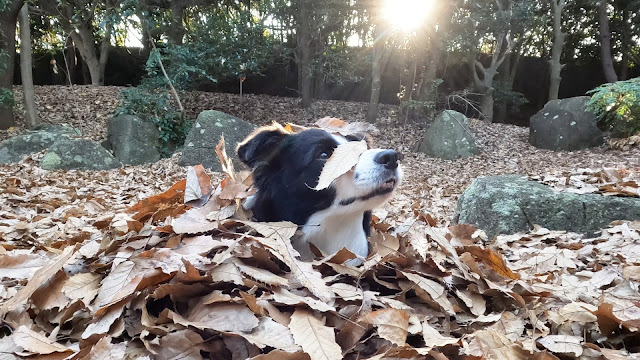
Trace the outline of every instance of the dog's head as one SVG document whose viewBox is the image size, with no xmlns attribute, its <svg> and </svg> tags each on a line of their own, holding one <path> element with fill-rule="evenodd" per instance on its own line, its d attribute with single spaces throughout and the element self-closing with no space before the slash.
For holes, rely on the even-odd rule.
<svg viewBox="0 0 640 360">
<path fill-rule="evenodd" d="M 291 135 L 278 125 L 260 128 L 238 146 L 238 155 L 241 160 L 254 170 L 254 184 L 257 189 L 252 208 L 255 217 L 261 221 L 277 221 L 286 220 L 303 225 L 313 213 L 333 207 L 337 214 L 370 210 L 383 204 L 397 187 L 402 177 L 402 172 L 398 162 L 398 155 L 394 150 L 380 149 L 370 149 L 361 154 L 357 164 L 353 169 L 334 180 L 329 188 L 320 191 L 314 190 L 324 165 L 339 145 L 346 142 L 363 140 L 363 136 L 344 136 L 335 135 L 321 129 L 310 129 Z"/>
</svg>

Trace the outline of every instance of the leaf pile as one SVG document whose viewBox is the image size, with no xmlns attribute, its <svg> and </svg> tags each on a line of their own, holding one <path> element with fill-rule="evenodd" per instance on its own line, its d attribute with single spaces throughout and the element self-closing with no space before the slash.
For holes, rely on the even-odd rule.
<svg viewBox="0 0 640 360">
<path fill-rule="evenodd" d="M 599 193 L 608 196 L 617 196 L 640 197 L 639 180 L 640 182 L 640 174 L 637 170 L 623 169 L 604 168 L 599 170 L 589 169 L 580 169 L 565 173 L 560 173 L 556 172 L 542 176 L 532 176 L 531 178 L 551 187 L 559 191 L 564 191 L 582 194 L 589 193 Z"/>
<path fill-rule="evenodd" d="M 0 339 L 0 354 L 7 358 L 97 359 L 101 358 L 214 359 L 497 359 L 630 359 L 639 350 L 640 298 L 637 291 L 640 280 L 640 222 L 618 222 L 595 238 L 537 228 L 529 234 L 502 236 L 487 244 L 483 232 L 465 224 L 443 229 L 418 201 L 406 209 L 406 220 L 392 226 L 376 215 L 373 220 L 372 254 L 360 268 L 343 264 L 354 256 L 345 249 L 312 262 L 300 262 L 290 240 L 298 234 L 292 223 L 258 223 L 249 221 L 240 204 L 250 195 L 250 176 L 235 173 L 220 143 L 217 152 L 226 170 L 225 179 L 213 188 L 210 177 L 199 166 L 189 170 L 188 175 L 165 192 L 143 200 L 112 217 L 94 223 L 101 236 L 44 243 L 3 242 L 0 251 L 0 315 L 6 335 Z"/>
</svg>

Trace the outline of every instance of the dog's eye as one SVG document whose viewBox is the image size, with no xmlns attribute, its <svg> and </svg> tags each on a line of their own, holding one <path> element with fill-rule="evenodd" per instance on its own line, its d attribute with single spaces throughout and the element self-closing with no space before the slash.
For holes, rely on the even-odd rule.
<svg viewBox="0 0 640 360">
<path fill-rule="evenodd" d="M 326 152 L 321 152 L 318 156 L 319 159 L 328 159 L 329 157 L 328 153 Z"/>
</svg>

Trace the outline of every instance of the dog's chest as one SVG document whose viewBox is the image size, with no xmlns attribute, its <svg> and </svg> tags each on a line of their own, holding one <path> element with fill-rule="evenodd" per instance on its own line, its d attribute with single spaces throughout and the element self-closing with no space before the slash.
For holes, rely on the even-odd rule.
<svg viewBox="0 0 640 360">
<path fill-rule="evenodd" d="M 325 254 L 331 254 L 336 252 L 343 248 L 346 248 L 361 258 L 365 258 L 368 254 L 368 244 L 363 226 L 363 213 L 338 214 L 330 208 L 313 214 L 302 228 L 303 236 L 300 241 L 301 243 L 296 247 L 301 253 L 302 258 L 312 258 L 313 256 L 309 249 L 308 242 L 312 243 Z"/>
</svg>

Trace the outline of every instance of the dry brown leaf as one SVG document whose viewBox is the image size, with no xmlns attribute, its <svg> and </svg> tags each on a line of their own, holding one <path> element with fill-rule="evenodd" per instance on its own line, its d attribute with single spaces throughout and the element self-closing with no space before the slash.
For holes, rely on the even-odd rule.
<svg viewBox="0 0 640 360">
<path fill-rule="evenodd" d="M 154 359 L 161 360 L 174 360 L 178 359 L 183 360 L 201 360 L 202 358 L 200 351 L 204 349 L 203 345 L 204 339 L 197 333 L 189 329 L 185 329 L 170 333 L 160 338 L 158 344 L 151 344 L 151 349 L 155 354 Z"/>
<path fill-rule="evenodd" d="M 298 352 L 292 353 L 284 351 L 277 350 L 273 350 L 267 354 L 258 355 L 247 360 L 310 360 L 309 354 L 302 352 Z"/>
<path fill-rule="evenodd" d="M 366 323 L 373 325 L 377 327 L 378 335 L 384 339 L 389 340 L 390 342 L 399 346 L 403 346 L 406 342 L 408 332 L 409 320 L 409 316 L 404 310 L 390 309 L 383 309 L 371 312 L 361 317 L 360 320 Z"/>
<path fill-rule="evenodd" d="M 177 264 L 175 259 L 172 261 L 164 261 L 167 259 L 138 258 L 125 261 L 117 265 L 102 282 L 100 289 L 93 305 L 94 316 L 100 315 L 108 307 L 118 302 L 132 294 L 139 289 L 168 280 L 174 275 L 170 274 L 182 267 L 183 263 Z M 169 266 L 166 273 L 161 267 Z"/>
<path fill-rule="evenodd" d="M 292 286 L 299 284 L 305 287 L 321 300 L 325 302 L 329 302 L 334 298 L 334 294 L 326 284 L 320 273 L 312 267 L 311 263 L 301 261 L 296 258 L 299 254 L 292 246 L 290 241 L 297 229 L 297 225 L 289 222 L 265 223 L 260 223 L 245 221 L 243 223 L 251 227 L 266 238 L 273 242 L 267 245 L 277 252 L 279 256 L 291 270 L 291 276 L 290 281 Z M 260 239 L 255 240 L 262 241 Z"/>
<path fill-rule="evenodd" d="M 268 346 L 271 347 L 289 352 L 301 351 L 301 347 L 294 342 L 293 336 L 289 328 L 276 322 L 272 319 L 268 317 L 262 317 L 260 321 L 259 325 L 250 332 L 252 333 L 235 333 L 238 335 L 243 337 L 251 343 L 262 349 Z"/>
<path fill-rule="evenodd" d="M 324 165 L 319 178 L 315 190 L 322 190 L 328 188 L 334 180 L 351 170 L 356 165 L 361 154 L 367 150 L 367 145 L 365 141 L 351 141 L 337 146 L 331 156 Z"/>
<path fill-rule="evenodd" d="M 581 344 L 583 342 L 583 338 L 581 336 L 559 335 L 549 335 L 538 339 L 537 342 L 546 348 L 555 353 L 568 354 L 572 354 L 573 356 L 580 357 L 583 352 L 583 348 Z"/>
<path fill-rule="evenodd" d="M 324 325 L 324 322 L 314 317 L 312 312 L 298 308 L 294 312 L 291 318 L 289 328 L 297 345 L 301 346 L 304 351 L 310 356 L 311 360 L 333 360 L 342 358 L 342 350 L 335 340 L 335 334 L 333 329 Z"/>
<path fill-rule="evenodd" d="M 61 353 L 70 354 L 74 352 L 72 350 L 54 341 L 49 340 L 48 338 L 22 325 L 13 333 L 12 337 L 15 344 L 32 354 L 45 355 L 56 353 Z"/>
<path fill-rule="evenodd" d="M 230 179 L 235 179 L 236 177 L 234 168 L 233 164 L 231 160 L 227 155 L 226 151 L 226 147 L 224 139 L 224 135 L 222 135 L 218 143 L 215 148 L 216 153 L 223 170 Z"/>
<path fill-rule="evenodd" d="M 271 272 L 267 270 L 254 267 L 246 265 L 241 261 L 234 258 L 233 262 L 237 267 L 241 273 L 259 282 L 264 284 L 277 286 L 288 287 L 289 283 L 287 279 L 280 276 L 276 275 Z"/>
<path fill-rule="evenodd" d="M 93 273 L 78 273 L 67 279 L 63 286 L 61 291 L 70 299 L 73 301 L 77 300 L 81 300 L 88 305 L 93 298 L 97 295 L 102 277 L 101 275 Z"/>
<path fill-rule="evenodd" d="M 425 343 L 426 347 L 436 347 L 445 346 L 451 344 L 456 344 L 459 340 L 455 338 L 441 335 L 439 331 L 432 327 L 425 321 L 422 324 L 422 333 Z"/>
<path fill-rule="evenodd" d="M 112 343 L 112 338 L 108 336 L 105 336 L 98 341 L 95 345 L 93 345 L 87 355 L 79 358 L 78 360 L 119 360 L 125 358 L 126 343 L 122 342 L 118 343 Z"/>
<path fill-rule="evenodd" d="M 203 206 L 209 199 L 213 189 L 211 183 L 211 178 L 205 171 L 202 165 L 198 165 L 188 168 L 187 172 L 184 196 L 184 204 L 192 206 Z"/>
<path fill-rule="evenodd" d="M 430 297 L 442 307 L 442 309 L 451 315 L 455 315 L 455 310 L 454 312 L 453 306 L 447 297 L 446 289 L 440 284 L 434 281 L 421 276 L 416 274 L 405 272 L 401 272 L 405 277 L 416 284 L 420 288 L 428 293 Z"/>
<path fill-rule="evenodd" d="M 170 209 L 170 211 L 165 211 L 167 216 L 172 214 L 177 215 L 176 210 L 179 214 L 180 209 L 184 209 L 184 207 L 178 206 L 184 204 L 184 197 L 186 186 L 186 178 L 174 184 L 169 190 L 162 193 L 145 199 L 139 202 L 127 209 L 128 212 L 135 212 L 135 219 L 142 221 L 149 218 L 160 211 Z M 163 213 L 162 219 L 166 218 Z"/>
<path fill-rule="evenodd" d="M 465 246 L 463 250 L 470 253 L 476 258 L 481 261 L 502 276 L 507 278 L 516 280 L 520 278 L 520 275 L 513 272 L 509 267 L 506 261 L 501 255 L 490 249 L 484 249 L 477 246 Z"/>
<path fill-rule="evenodd" d="M 37 270 L 26 286 L 19 290 L 17 294 L 12 297 L 1 306 L 0 307 L 0 318 L 4 317 L 7 312 L 11 311 L 28 299 L 39 287 L 54 276 L 68 261 L 72 259 L 75 254 L 75 247 L 69 246 L 56 258 L 51 260 L 44 266 Z"/>
<path fill-rule="evenodd" d="M 250 332 L 259 325 L 259 321 L 251 310 L 246 306 L 240 304 L 224 303 L 216 303 L 209 305 L 198 303 L 190 309 L 185 318 L 176 313 L 170 311 L 171 317 L 174 322 L 185 326 L 193 326 L 199 329 L 209 329 L 224 332 Z"/>
<path fill-rule="evenodd" d="M 17 280 L 30 279 L 36 271 L 49 261 L 49 259 L 41 253 L 28 253 L 14 251 L 4 254 L 0 254 L 0 272 L 4 278 L 17 279 Z"/>
</svg>

